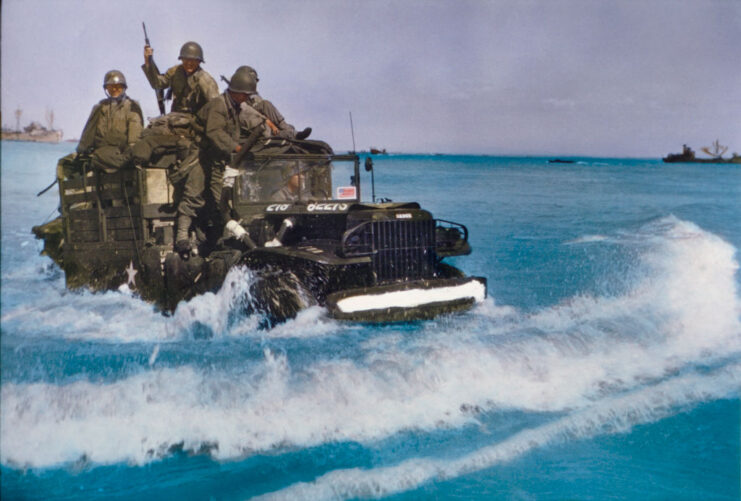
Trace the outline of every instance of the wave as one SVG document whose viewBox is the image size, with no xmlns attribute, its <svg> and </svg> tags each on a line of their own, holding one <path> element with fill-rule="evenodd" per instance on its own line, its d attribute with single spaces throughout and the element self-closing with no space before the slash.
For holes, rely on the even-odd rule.
<svg viewBox="0 0 741 501">
<path fill-rule="evenodd" d="M 37 292 L 33 302 L 24 302 L 15 307 L 4 309 L 2 320 L 5 333 L 15 333 L 26 340 L 36 337 L 52 337 L 73 340 L 123 342 L 144 341 L 148 340 L 157 341 L 167 340 L 173 335 L 168 331 L 166 319 L 149 304 L 142 301 L 137 297 L 123 290 L 94 293 L 86 290 L 74 292 L 64 290 L 62 277 L 62 287 Z"/>
<path fill-rule="evenodd" d="M 628 407 L 649 420 L 659 418 L 678 406 L 731 394 L 738 389 L 738 361 L 741 356 L 741 309 L 735 277 L 738 267 L 733 246 L 691 223 L 666 217 L 629 236 L 640 246 L 642 277 L 624 294 L 611 297 L 577 296 L 530 314 L 488 300 L 468 315 L 444 317 L 409 328 L 348 326 L 324 318 L 321 308 L 309 308 L 294 320 L 260 335 L 277 341 L 290 338 L 300 347 L 290 353 L 265 349 L 261 359 L 242 364 L 197 368 L 192 366 L 158 367 L 156 346 L 146 370 L 114 382 L 75 381 L 62 385 L 46 383 L 3 383 L 0 460 L 6 465 L 44 467 L 72 463 L 83 457 L 94 463 L 147 462 L 168 455 L 173 448 L 208 452 L 219 460 L 237 459 L 254 454 L 345 441 L 370 444 L 409 430 L 457 429 L 481 422 L 472 407 L 487 411 L 513 410 L 564 415 L 562 428 L 570 431 L 583 416 L 592 416 L 598 422 L 619 429 L 620 419 L 602 420 L 603 413 L 629 416 Z M 182 305 L 171 319 L 162 319 L 161 330 L 148 339 L 168 339 L 167 322 L 179 336 L 198 320 L 218 336 L 250 336 L 254 332 L 251 317 L 230 316 L 244 285 L 235 284 Z M 321 343 L 328 335 L 358 333 L 352 343 L 339 340 Z M 535 446 L 551 439 L 535 439 Z"/>
<path fill-rule="evenodd" d="M 626 432 L 636 425 L 653 422 L 696 403 L 712 399 L 737 398 L 741 384 L 741 368 L 738 364 L 709 375 L 691 374 L 625 395 L 606 399 L 594 405 L 544 425 L 521 431 L 500 442 L 455 459 L 412 458 L 393 466 L 365 470 L 357 468 L 332 471 L 309 483 L 298 483 L 272 493 L 266 494 L 253 499 L 275 500 L 379 498 L 415 489 L 432 480 L 439 482 L 488 468 L 517 458 L 534 449 L 554 444 L 601 435 Z"/>
<path fill-rule="evenodd" d="M 574 245 L 579 244 L 596 243 L 608 241 L 608 237 L 603 235 L 586 235 L 581 237 L 564 242 L 564 245 Z"/>
<path fill-rule="evenodd" d="M 315 306 L 302 310 L 298 316 L 265 332 L 263 328 L 268 324 L 260 313 L 248 313 L 254 300 L 249 290 L 259 278 L 254 272 L 243 267 L 236 267 L 229 271 L 222 287 L 215 293 L 209 292 L 179 303 L 172 315 L 166 315 L 148 303 L 143 301 L 125 284 L 115 291 L 93 292 L 84 289 L 74 292 L 65 290 L 63 277 L 55 276 L 55 286 L 43 292 L 37 292 L 40 296 L 32 304 L 24 303 L 5 310 L 1 319 L 4 324 L 12 323 L 15 331 L 23 332 L 24 337 L 43 336 L 85 341 L 106 341 L 111 343 L 170 342 L 207 338 L 216 339 L 248 337 L 269 338 L 293 337 L 304 338 L 323 336 L 338 330 L 339 324 L 327 316 L 325 309 Z"/>
</svg>

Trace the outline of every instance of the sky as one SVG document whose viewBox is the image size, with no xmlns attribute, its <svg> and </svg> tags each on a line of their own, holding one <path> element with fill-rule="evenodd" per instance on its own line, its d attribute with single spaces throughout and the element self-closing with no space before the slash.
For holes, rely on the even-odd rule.
<svg viewBox="0 0 741 501">
<path fill-rule="evenodd" d="M 201 44 L 205 52 L 204 68 L 224 87 L 218 76 L 230 76 L 238 66 L 248 64 L 258 69 L 260 95 L 272 101 L 295 128 L 313 127 L 312 138 L 325 140 L 340 152 L 354 147 L 349 118 L 352 112 L 356 149 L 383 148 L 394 152 L 511 155 L 567 155 L 658 158 L 687 144 L 698 150 L 716 140 L 741 154 L 741 0 L 316 0 L 309 2 L 295 0 L 178 0 L 102 2 L 98 0 L 2 0 L 1 79 L 2 125 L 15 128 L 15 109 L 22 108 L 21 125 L 34 120 L 46 124 L 46 110 L 51 110 L 66 139 L 78 138 L 93 105 L 105 97 L 102 87 L 104 73 L 113 68 L 125 72 L 129 96 L 140 102 L 146 118 L 158 115 L 156 98 L 141 69 L 144 42 L 141 21 L 145 21 L 157 64 L 162 71 L 176 63 L 181 45 L 191 39 Z"/>
</svg>

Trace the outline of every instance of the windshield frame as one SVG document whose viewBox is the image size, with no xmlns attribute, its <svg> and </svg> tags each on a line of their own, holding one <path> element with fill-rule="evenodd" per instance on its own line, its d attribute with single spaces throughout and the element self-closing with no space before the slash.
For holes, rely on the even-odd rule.
<svg viewBox="0 0 741 501">
<path fill-rule="evenodd" d="M 347 204 L 360 203 L 361 199 L 359 156 L 355 154 L 341 154 L 337 155 L 317 154 L 289 154 L 261 155 L 257 154 L 251 157 L 247 162 L 243 162 L 238 169 L 240 173 L 235 183 L 234 202 L 239 206 L 254 205 L 264 205 L 273 204 L 277 202 L 293 204 L 303 204 L 311 202 L 337 202 Z M 256 166 L 258 171 L 275 163 L 295 163 L 302 162 L 321 164 L 328 166 L 336 162 L 341 163 L 352 162 L 353 182 L 348 182 L 345 186 L 354 186 L 357 195 L 353 198 L 336 199 L 336 186 L 332 186 L 328 197 L 315 197 L 307 196 L 299 191 L 295 199 L 265 198 L 258 200 L 252 200 L 247 196 L 243 196 L 242 178 L 243 174 Z M 306 173 L 319 165 L 313 165 L 305 171 Z M 331 183 L 333 173 L 329 172 L 329 178 Z M 276 165 L 275 168 L 283 168 Z"/>
</svg>

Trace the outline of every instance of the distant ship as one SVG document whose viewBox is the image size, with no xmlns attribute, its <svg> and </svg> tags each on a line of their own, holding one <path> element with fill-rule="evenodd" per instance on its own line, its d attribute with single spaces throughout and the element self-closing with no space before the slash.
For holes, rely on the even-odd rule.
<svg viewBox="0 0 741 501">
<path fill-rule="evenodd" d="M 64 132 L 53 128 L 54 115 L 53 111 L 47 110 L 47 120 L 49 127 L 45 127 L 38 122 L 32 121 L 31 124 L 25 127 L 21 131 L 19 123 L 22 111 L 19 107 L 15 113 L 17 121 L 17 125 L 15 130 L 10 129 L 3 127 L 1 134 L 2 140 L 17 141 L 43 142 L 48 143 L 58 143 L 62 138 Z"/>
<path fill-rule="evenodd" d="M 734 153 L 730 159 L 725 159 L 721 156 L 727 151 L 728 147 L 721 145 L 717 139 L 710 147 L 704 147 L 700 150 L 712 158 L 696 158 L 695 152 L 688 145 L 684 144 L 682 153 L 677 153 L 669 154 L 661 160 L 667 163 L 737 163 L 741 164 L 741 158 L 738 154 Z"/>
<path fill-rule="evenodd" d="M 385 148 L 383 149 L 379 149 L 372 147 L 370 149 L 370 153 L 373 154 L 387 154 L 387 152 Z"/>
</svg>

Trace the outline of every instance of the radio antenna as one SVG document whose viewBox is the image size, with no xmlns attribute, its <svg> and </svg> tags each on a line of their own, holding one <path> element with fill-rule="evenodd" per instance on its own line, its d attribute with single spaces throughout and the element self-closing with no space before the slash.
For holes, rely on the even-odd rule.
<svg viewBox="0 0 741 501">
<path fill-rule="evenodd" d="M 352 117 L 352 113 L 350 110 L 349 114 L 351 130 L 352 140 L 353 148 L 352 152 L 355 153 L 356 149 L 355 142 L 354 134 L 354 130 Z"/>
</svg>

